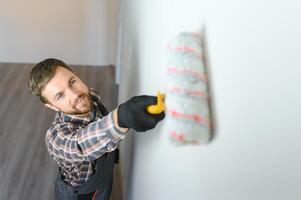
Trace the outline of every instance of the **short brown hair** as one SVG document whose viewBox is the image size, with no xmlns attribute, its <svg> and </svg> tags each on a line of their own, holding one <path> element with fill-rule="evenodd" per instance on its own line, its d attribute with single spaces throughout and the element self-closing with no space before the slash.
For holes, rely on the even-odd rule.
<svg viewBox="0 0 301 200">
<path fill-rule="evenodd" d="M 52 79 L 55 73 L 55 69 L 60 66 L 65 68 L 74 73 L 75 72 L 62 61 L 55 58 L 49 58 L 40 62 L 33 67 L 30 74 L 28 82 L 29 91 L 34 95 L 38 97 L 44 103 L 48 103 L 47 99 L 42 96 L 42 91 L 51 78 Z"/>
</svg>

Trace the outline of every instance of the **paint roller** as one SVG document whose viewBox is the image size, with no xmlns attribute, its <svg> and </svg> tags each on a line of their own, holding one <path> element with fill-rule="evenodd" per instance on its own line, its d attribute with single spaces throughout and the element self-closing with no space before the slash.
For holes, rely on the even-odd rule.
<svg viewBox="0 0 301 200">
<path fill-rule="evenodd" d="M 166 101 L 165 99 L 167 114 L 166 125 L 170 139 L 176 144 L 205 144 L 209 142 L 211 138 L 211 112 L 209 98 L 209 93 L 207 73 L 203 55 L 204 55 L 203 42 L 201 34 L 183 32 L 180 33 L 170 40 L 167 46 L 168 55 L 167 70 L 167 77 L 168 83 L 167 88 Z"/>
<path fill-rule="evenodd" d="M 170 140 L 177 145 L 184 144 L 205 144 L 209 142 L 211 138 L 211 123 L 208 81 L 205 63 L 203 56 L 203 46 L 201 34 L 183 32 L 175 36 L 167 45 L 168 56 L 167 73 L 167 89 L 166 96 L 158 91 L 157 96 L 157 105 L 152 105 L 147 107 L 147 112 L 154 114 L 159 114 L 166 108 L 166 123 L 165 123 Z"/>
</svg>

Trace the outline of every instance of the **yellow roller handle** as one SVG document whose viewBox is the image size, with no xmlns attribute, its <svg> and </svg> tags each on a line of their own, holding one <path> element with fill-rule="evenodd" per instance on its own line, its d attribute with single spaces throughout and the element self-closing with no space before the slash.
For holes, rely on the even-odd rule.
<svg viewBox="0 0 301 200">
<path fill-rule="evenodd" d="M 159 90 L 157 93 L 157 103 L 158 104 L 154 105 L 147 106 L 147 111 L 151 114 L 159 114 L 164 111 L 165 107 L 164 98 L 165 100 L 165 94 L 161 93 L 160 92 Z"/>
</svg>

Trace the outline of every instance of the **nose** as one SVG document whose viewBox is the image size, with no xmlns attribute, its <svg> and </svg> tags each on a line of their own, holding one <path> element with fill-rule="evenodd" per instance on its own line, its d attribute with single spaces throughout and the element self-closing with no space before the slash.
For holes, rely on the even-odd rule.
<svg viewBox="0 0 301 200">
<path fill-rule="evenodd" d="M 74 105 L 76 102 L 79 96 L 80 96 L 78 91 L 77 91 L 73 89 L 69 89 L 68 91 L 68 95 L 70 100 L 71 105 Z"/>
</svg>

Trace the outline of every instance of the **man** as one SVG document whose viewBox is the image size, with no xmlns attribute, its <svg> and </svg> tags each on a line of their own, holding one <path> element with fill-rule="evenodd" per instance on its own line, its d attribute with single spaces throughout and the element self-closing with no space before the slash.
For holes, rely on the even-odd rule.
<svg viewBox="0 0 301 200">
<path fill-rule="evenodd" d="M 89 88 L 64 62 L 53 58 L 49 58 L 35 65 L 31 71 L 28 83 L 30 92 L 36 96 L 49 108 L 58 112 L 52 125 L 49 129 L 46 134 L 45 142 L 50 155 L 59 167 L 59 176 L 55 185 L 55 195 L 57 200 L 63 200 L 80 199 L 87 200 L 91 199 L 96 200 L 109 200 L 112 187 L 114 162 L 116 161 L 117 148 L 120 142 L 125 136 L 129 129 L 133 129 L 137 131 L 146 131 L 155 127 L 157 123 L 165 117 L 164 111 L 157 115 L 151 115 L 144 110 L 149 105 L 156 104 L 156 97 L 152 96 L 135 96 L 112 111 L 108 113 L 100 98 L 94 90 Z"/>
</svg>

